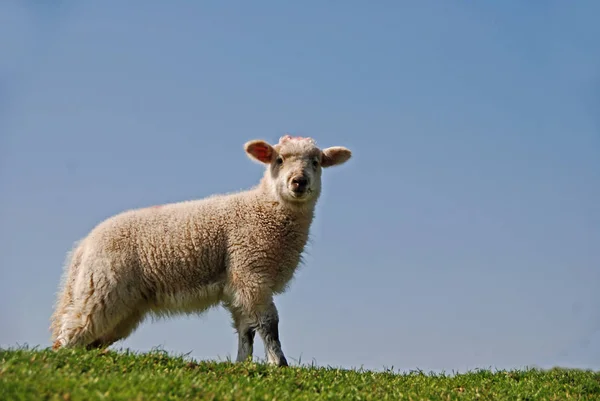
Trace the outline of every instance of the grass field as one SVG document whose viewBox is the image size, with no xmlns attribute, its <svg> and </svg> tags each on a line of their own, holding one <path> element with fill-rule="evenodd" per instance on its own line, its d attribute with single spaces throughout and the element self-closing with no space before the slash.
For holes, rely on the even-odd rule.
<svg viewBox="0 0 600 401">
<path fill-rule="evenodd" d="M 328 368 L 304 367 L 273 368 L 260 363 L 197 362 L 180 356 L 174 357 L 162 351 L 154 351 L 146 354 L 129 352 L 75 351 L 64 350 L 59 352 L 23 348 L 0 350 L 0 400 L 179 400 L 190 399 L 213 400 L 471 400 L 583 400 L 600 399 L 600 372 L 561 369 L 514 371 L 479 371 L 456 375 L 436 375 L 419 372 L 404 373 L 357 371 Z"/>
</svg>

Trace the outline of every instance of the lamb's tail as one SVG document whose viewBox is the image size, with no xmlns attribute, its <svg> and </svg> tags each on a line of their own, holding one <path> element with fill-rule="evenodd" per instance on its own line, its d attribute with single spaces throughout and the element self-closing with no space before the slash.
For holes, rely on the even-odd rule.
<svg viewBox="0 0 600 401">
<path fill-rule="evenodd" d="M 73 246 L 72 250 L 68 253 L 64 264 L 62 276 L 53 314 L 50 319 L 50 330 L 52 333 L 53 348 L 56 349 L 60 347 L 56 342 L 61 329 L 63 317 L 67 314 L 68 310 L 72 305 L 73 287 L 74 281 L 77 276 L 81 263 L 84 249 L 83 245 L 83 241 L 80 241 Z"/>
</svg>

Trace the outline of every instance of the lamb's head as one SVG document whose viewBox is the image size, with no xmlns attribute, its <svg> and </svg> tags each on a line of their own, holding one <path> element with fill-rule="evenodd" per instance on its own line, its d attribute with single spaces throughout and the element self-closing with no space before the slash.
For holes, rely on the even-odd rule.
<svg viewBox="0 0 600 401">
<path fill-rule="evenodd" d="M 343 147 L 331 147 L 321 150 L 312 138 L 294 137 L 287 135 L 280 138 L 279 143 L 273 146 L 262 140 L 255 140 L 245 143 L 245 150 L 251 158 L 267 165 L 267 171 L 265 175 L 266 184 L 274 191 L 275 195 L 284 201 L 298 204 L 314 201 L 319 197 L 321 190 L 321 173 L 323 168 L 341 164 L 347 161 L 351 156 L 351 151 Z"/>
</svg>

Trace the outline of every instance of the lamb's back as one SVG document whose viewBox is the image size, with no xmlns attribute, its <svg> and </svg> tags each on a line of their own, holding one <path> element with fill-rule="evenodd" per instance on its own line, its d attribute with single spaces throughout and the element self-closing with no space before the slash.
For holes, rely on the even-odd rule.
<svg viewBox="0 0 600 401">
<path fill-rule="evenodd" d="M 149 281 L 148 285 L 159 286 L 176 290 L 180 287 L 196 287 L 212 283 L 224 275 L 225 267 L 227 212 L 232 196 L 216 196 L 209 198 L 168 204 L 126 211 L 112 217 L 100 224 L 89 234 L 98 251 L 113 260 L 114 268 L 133 271 L 142 279 Z"/>
</svg>

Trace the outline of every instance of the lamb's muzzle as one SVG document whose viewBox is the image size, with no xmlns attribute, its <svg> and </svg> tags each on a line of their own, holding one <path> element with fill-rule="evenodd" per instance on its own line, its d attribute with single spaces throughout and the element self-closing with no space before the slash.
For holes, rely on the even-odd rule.
<svg viewBox="0 0 600 401">
<path fill-rule="evenodd" d="M 292 191 L 298 195 L 300 195 L 304 193 L 307 189 L 308 184 L 308 180 L 305 176 L 299 175 L 300 176 L 296 176 L 292 177 L 291 183 Z"/>
<path fill-rule="evenodd" d="M 351 157 L 351 152 L 343 147 L 318 148 L 314 140 L 285 135 L 275 146 L 259 139 L 245 143 L 245 150 L 249 157 L 263 164 L 266 170 L 259 184 L 245 191 L 196 200 L 126 211 L 103 221 L 75 246 L 66 264 L 57 304 L 51 319 L 53 348 L 70 347 L 105 347 L 129 336 L 148 315 L 165 316 L 180 314 L 198 314 L 219 303 L 229 310 L 238 336 L 237 362 L 252 356 L 254 338 L 257 331 L 264 342 L 268 363 L 286 367 L 287 361 L 281 348 L 278 329 L 279 317 L 273 298 L 287 288 L 300 262 L 321 190 L 321 169 L 344 163 Z"/>
</svg>

